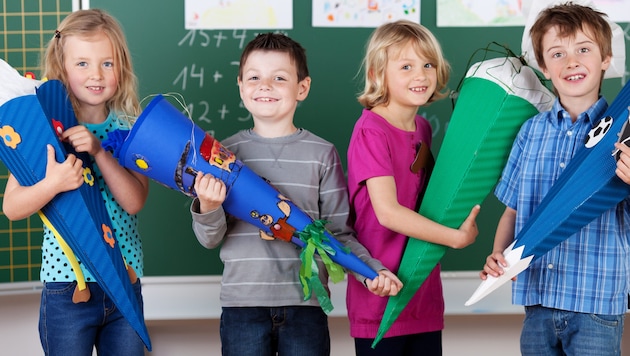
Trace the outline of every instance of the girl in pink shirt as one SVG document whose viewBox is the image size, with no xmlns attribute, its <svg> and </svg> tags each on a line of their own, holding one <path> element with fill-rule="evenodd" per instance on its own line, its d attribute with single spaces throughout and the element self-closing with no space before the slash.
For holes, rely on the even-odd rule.
<svg viewBox="0 0 630 356">
<path fill-rule="evenodd" d="M 359 241 L 392 272 L 397 273 L 408 236 L 454 248 L 463 248 L 474 242 L 478 232 L 475 220 L 480 208 L 475 206 L 469 216 L 459 229 L 453 229 L 434 222 L 417 213 L 418 199 L 428 180 L 427 169 L 413 163 L 422 160 L 420 147 L 430 148 L 432 132 L 429 122 L 417 114 L 419 107 L 445 97 L 450 68 L 443 56 L 438 42 L 428 30 L 417 23 L 403 20 L 383 25 L 375 30 L 370 39 L 364 61 L 365 76 L 365 88 L 358 100 L 365 107 L 354 128 L 348 151 L 348 180 L 351 209 L 351 219 Z M 431 273 L 375 349 L 371 348 L 388 300 L 373 294 L 357 281 L 349 279 L 347 297 L 351 334 L 355 339 L 356 355 L 441 355 L 441 335 L 444 307 L 439 264 Z"/>
</svg>

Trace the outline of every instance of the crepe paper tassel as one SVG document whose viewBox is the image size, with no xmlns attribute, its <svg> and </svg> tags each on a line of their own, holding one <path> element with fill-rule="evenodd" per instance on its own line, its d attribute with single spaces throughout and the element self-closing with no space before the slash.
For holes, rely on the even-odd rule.
<svg viewBox="0 0 630 356">
<path fill-rule="evenodd" d="M 554 96 L 540 81 L 532 69 L 522 64 L 518 58 L 505 57 L 491 59 L 474 64 L 469 70 L 464 80 L 443 142 L 419 210 L 420 214 L 438 223 L 453 228 L 458 228 L 466 218 L 474 205 L 482 203 L 498 180 L 512 144 L 522 123 L 542 110 L 546 110 L 553 104 Z M 446 247 L 410 237 L 397 274 L 404 287 L 397 295 L 389 298 L 373 347 L 385 336 L 387 332 L 446 252 Z"/>
<path fill-rule="evenodd" d="M 483 281 L 465 304 L 469 306 L 480 300 L 524 270 L 534 261 L 577 232 L 582 228 L 630 195 L 630 187 L 616 176 L 616 153 L 611 154 L 614 150 L 614 142 L 621 141 L 627 145 L 628 131 L 624 130 L 629 119 L 630 91 L 630 84 L 626 83 L 597 125 L 589 132 L 586 143 L 578 151 L 522 228 L 511 245 L 503 251 L 509 266 L 504 269 L 504 274 L 497 278 L 490 276 Z"/>
<path fill-rule="evenodd" d="M 304 295 L 304 300 L 310 299 L 312 290 L 315 290 L 320 305 L 326 314 L 330 313 L 334 309 L 327 292 L 319 278 L 318 267 L 314 258 L 316 252 L 320 255 L 323 263 L 328 272 L 330 280 L 336 283 L 344 279 L 344 272 L 342 267 L 332 261 L 328 256 L 336 254 L 336 251 L 328 244 L 328 240 L 325 233 L 325 221 L 317 220 L 306 226 L 302 231 L 298 233 L 300 240 L 306 244 L 299 255 L 302 262 L 299 275 Z"/>
<path fill-rule="evenodd" d="M 52 227 L 56 237 L 66 242 L 72 251 L 93 276 L 138 334 L 149 351 L 151 346 L 142 311 L 132 288 L 120 250 L 111 233 L 110 221 L 105 208 L 102 196 L 90 173 L 89 160 L 84 160 L 84 184 L 78 189 L 58 194 L 41 210 L 44 223 Z M 0 107 L 0 136 L 3 140 L 0 146 L 0 158 L 11 173 L 22 186 L 31 186 L 45 177 L 47 144 L 54 146 L 57 161 L 64 159 L 68 153 L 59 140 L 57 130 L 62 126 L 66 128 L 73 125 L 68 120 L 76 119 L 71 111 L 65 89 L 59 81 L 48 81 L 40 86 L 36 95 L 25 95 L 10 100 Z M 47 113 L 60 118 L 63 122 L 47 116 Z M 84 285 L 78 273 L 78 283 Z"/>
<path fill-rule="evenodd" d="M 103 142 L 104 147 L 111 150 L 121 165 L 145 175 L 163 185 L 192 197 L 195 196 L 194 183 L 197 172 L 212 175 L 226 183 L 227 193 L 223 206 L 226 213 L 259 227 L 261 238 L 270 240 L 275 238 L 291 242 L 303 248 L 308 244 L 296 236 L 313 223 L 313 219 L 305 213 L 239 160 L 217 140 L 205 132 L 166 100 L 162 95 L 157 95 L 145 108 L 129 132 L 122 131 L 111 134 L 109 138 Z M 330 253 L 326 253 L 332 261 L 367 278 L 374 279 L 379 275 L 347 249 L 325 229 L 323 244 Z"/>
</svg>

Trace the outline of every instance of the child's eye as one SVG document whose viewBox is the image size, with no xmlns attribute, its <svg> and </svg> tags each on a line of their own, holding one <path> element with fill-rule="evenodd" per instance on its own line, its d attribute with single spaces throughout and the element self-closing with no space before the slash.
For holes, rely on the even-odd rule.
<svg viewBox="0 0 630 356">
<path fill-rule="evenodd" d="M 79 62 L 78 61 L 77 66 L 81 67 L 85 67 L 87 66 L 87 62 L 81 61 L 83 62 Z"/>
<path fill-rule="evenodd" d="M 560 58 L 564 55 L 560 52 L 554 52 L 556 53 L 552 53 L 552 58 Z"/>
<path fill-rule="evenodd" d="M 411 69 L 411 65 L 404 65 L 400 68 L 404 70 L 409 70 Z"/>
<path fill-rule="evenodd" d="M 248 78 L 248 80 L 253 81 L 259 80 L 259 77 L 255 76 L 252 76 Z"/>
<path fill-rule="evenodd" d="M 103 63 L 103 66 L 109 68 L 113 67 L 114 66 L 113 62 L 107 61 Z"/>
<path fill-rule="evenodd" d="M 578 52 L 581 53 L 586 53 L 590 52 L 590 49 L 586 47 L 582 48 L 580 48 Z"/>
<path fill-rule="evenodd" d="M 273 79 L 276 81 L 285 81 L 285 78 L 280 76 L 277 76 Z"/>
<path fill-rule="evenodd" d="M 431 63 L 426 63 L 424 66 L 424 68 L 434 68 L 435 66 Z"/>
</svg>

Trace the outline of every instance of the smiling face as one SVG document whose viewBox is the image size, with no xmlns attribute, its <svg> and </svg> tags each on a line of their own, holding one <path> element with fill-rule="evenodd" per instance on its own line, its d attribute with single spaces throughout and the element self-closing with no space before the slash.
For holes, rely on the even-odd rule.
<svg viewBox="0 0 630 356">
<path fill-rule="evenodd" d="M 410 42 L 400 47 L 393 47 L 388 49 L 388 60 L 385 71 L 385 75 L 387 87 L 389 94 L 389 105 L 394 105 L 402 107 L 417 107 L 426 104 L 436 90 L 437 77 L 437 73 L 435 65 L 427 60 L 424 56 L 420 55 Z"/>
<path fill-rule="evenodd" d="M 599 47 L 592 38 L 582 31 L 577 31 L 574 36 L 559 36 L 557 27 L 551 27 L 542 38 L 542 45 L 544 64 L 542 71 L 546 78 L 551 80 L 564 106 L 576 104 L 580 102 L 588 104 L 587 108 L 598 99 L 602 74 L 609 66 L 611 57 L 607 56 L 603 58 Z"/>
<path fill-rule="evenodd" d="M 76 36 L 68 36 L 64 45 L 64 67 L 66 72 L 69 89 L 75 97 L 79 105 L 77 116 L 82 122 L 94 122 L 98 123 L 104 121 L 108 112 L 106 104 L 116 93 L 118 82 L 115 69 L 113 48 L 110 39 L 102 32 L 98 32 L 88 37 Z"/>
<path fill-rule="evenodd" d="M 310 88 L 310 76 L 298 82 L 297 70 L 288 53 L 277 51 L 270 51 L 256 50 L 250 53 L 242 68 L 242 77 L 238 78 L 239 93 L 244 104 L 255 120 L 259 120 L 269 123 L 285 121 L 292 121 L 298 102 L 305 99 Z"/>
</svg>

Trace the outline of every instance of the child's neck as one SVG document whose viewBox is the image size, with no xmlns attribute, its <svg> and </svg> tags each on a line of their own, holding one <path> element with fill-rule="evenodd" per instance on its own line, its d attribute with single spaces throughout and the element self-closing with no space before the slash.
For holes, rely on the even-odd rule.
<svg viewBox="0 0 630 356">
<path fill-rule="evenodd" d="M 258 135 L 265 138 L 275 138 L 288 136 L 295 133 L 297 131 L 297 127 L 292 122 L 271 122 L 273 123 L 265 122 L 255 122 L 252 131 Z"/>
<path fill-rule="evenodd" d="M 560 102 L 562 106 L 569 114 L 573 123 L 576 121 L 579 115 L 587 111 L 593 104 L 599 100 L 599 95 L 596 95 L 592 97 L 572 97 L 560 96 Z"/>
<path fill-rule="evenodd" d="M 415 118 L 417 113 L 418 107 L 402 107 L 391 105 L 381 105 L 373 108 L 370 110 L 381 116 L 393 126 L 399 129 L 406 131 L 415 131 L 416 128 L 415 123 Z"/>
<path fill-rule="evenodd" d="M 79 122 L 83 123 L 96 124 L 101 123 L 105 121 L 109 113 L 107 109 L 92 107 L 81 107 L 77 112 L 77 118 Z"/>
</svg>

